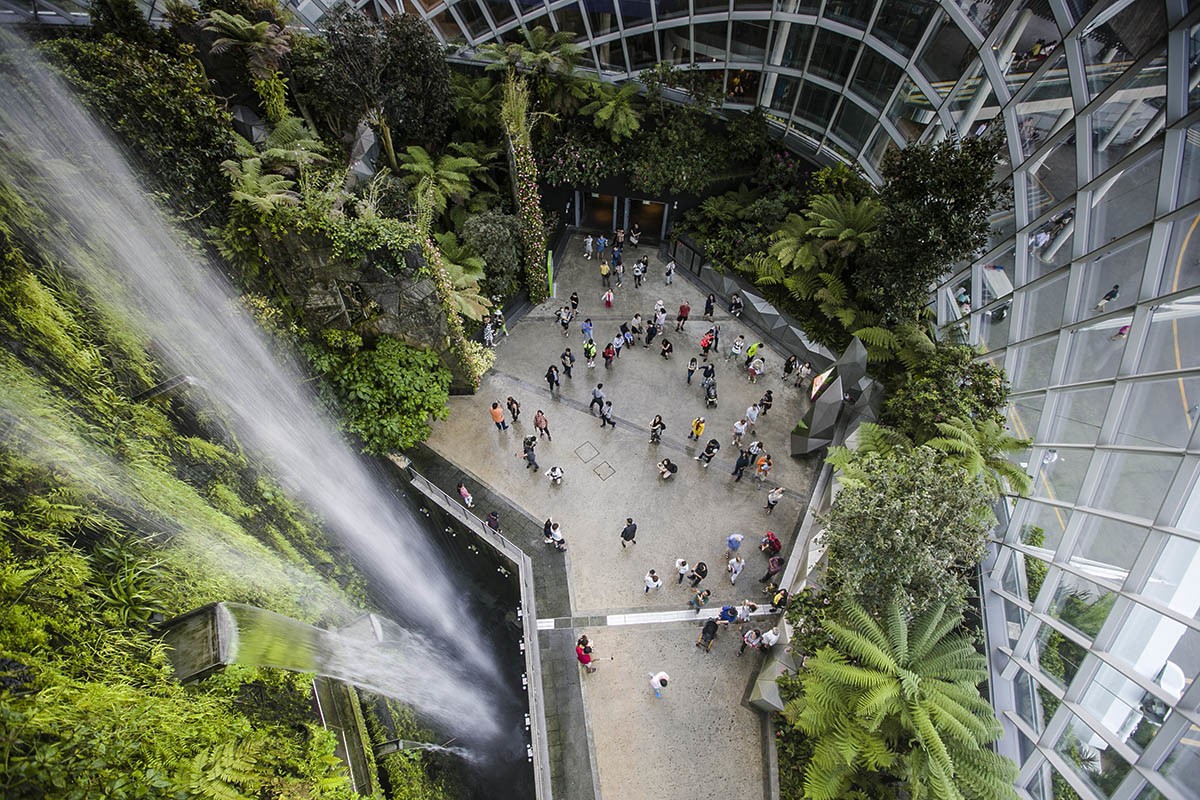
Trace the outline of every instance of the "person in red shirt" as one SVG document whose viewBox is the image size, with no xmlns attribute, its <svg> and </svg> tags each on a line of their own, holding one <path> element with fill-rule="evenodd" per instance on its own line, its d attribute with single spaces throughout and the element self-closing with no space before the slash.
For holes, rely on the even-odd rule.
<svg viewBox="0 0 1200 800">
<path fill-rule="evenodd" d="M 591 654 L 592 650 L 587 635 L 581 637 L 577 642 L 576 651 L 577 659 L 589 674 L 593 673 L 597 670 L 592 664 L 593 659 Z"/>
<path fill-rule="evenodd" d="M 680 331 L 683 330 L 690 314 L 691 307 L 686 300 L 679 306 L 678 310 L 676 331 Z"/>
</svg>

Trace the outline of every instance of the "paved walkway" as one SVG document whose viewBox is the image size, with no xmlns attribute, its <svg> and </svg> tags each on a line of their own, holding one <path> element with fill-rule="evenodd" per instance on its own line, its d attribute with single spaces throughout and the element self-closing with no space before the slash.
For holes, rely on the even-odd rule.
<svg viewBox="0 0 1200 800">
<path fill-rule="evenodd" d="M 673 577 L 676 558 L 707 562 L 714 599 L 704 618 L 725 603 L 761 599 L 765 559 L 755 546 L 765 530 L 773 530 L 790 549 L 818 462 L 788 456 L 789 433 L 806 408 L 802 393 L 781 381 L 784 354 L 766 351 L 768 375 L 750 385 L 740 363 L 723 360 L 737 333 L 753 334 L 719 309 L 722 353 L 714 357 L 720 405 L 706 410 L 698 377 L 686 383 L 686 366 L 708 324 L 702 317 L 705 294 L 678 272 L 673 285 L 664 286 L 662 263 L 651 253 L 651 279 L 636 289 L 629 271 L 612 310 L 603 309 L 597 261 L 584 261 L 578 236 L 557 268 L 557 295 L 514 325 L 499 347 L 497 362 L 474 397 L 451 397 L 451 411 L 414 458 L 417 466 L 450 493 L 461 479 L 474 491 L 479 516 L 498 508 L 506 534 L 534 557 L 555 798 L 763 798 L 765 785 L 761 716 L 744 702 L 761 657 L 753 650 L 738 658 L 736 630 L 723 631 L 709 654 L 693 646 L 701 624 L 685 605 L 692 592 Z M 664 336 L 676 347 L 669 362 L 659 355 L 659 337 L 650 348 L 628 347 L 610 370 L 586 367 L 578 323 L 590 316 L 599 346 L 636 312 L 647 318 L 660 297 L 670 313 Z M 738 449 L 731 446 L 732 424 L 770 388 L 775 404 L 759 421 L 756 434 L 776 462 L 771 479 L 789 490 L 772 516 L 764 512 L 766 492 L 747 476 L 737 484 L 730 474 Z M 541 470 L 527 470 L 520 449 L 539 407 L 548 417 L 553 441 L 541 440 L 536 451 Z M 733 530 L 745 534 L 746 569 L 734 586 L 725 574 L 725 538 Z M 578 357 L 573 379 L 563 378 L 561 391 L 552 397 L 542 376 L 567 345 Z M 487 413 L 491 403 L 513 396 L 522 404 L 520 422 L 498 432 Z M 602 428 L 587 406 L 597 381 L 613 404 L 617 428 Z M 599 670 L 586 676 L 575 666 L 573 642 L 582 633 L 593 639 Z M 548 516 L 560 522 L 570 549 L 563 555 L 541 544 L 541 522 Z M 553 314 L 577 290 L 581 314 L 564 338 Z M 710 437 L 721 441 L 721 452 L 707 470 L 693 459 Z M 660 700 L 649 687 L 649 672 L 668 671 L 672 681 Z M 648 424 L 659 413 L 669 426 L 661 444 L 649 444 Z M 667 483 L 660 479 L 654 464 L 666 455 L 679 465 L 679 473 Z M 637 544 L 622 549 L 619 534 L 628 516 L 638 523 Z M 709 422 L 700 446 L 687 439 L 690 421 L 699 414 Z M 694 309 L 683 333 L 674 332 L 676 309 L 685 297 Z M 664 587 L 645 593 L 642 578 L 650 568 L 662 575 Z M 555 464 L 566 470 L 563 485 L 552 486 L 543 473 Z M 626 264 L 641 254 L 630 249 Z"/>
</svg>

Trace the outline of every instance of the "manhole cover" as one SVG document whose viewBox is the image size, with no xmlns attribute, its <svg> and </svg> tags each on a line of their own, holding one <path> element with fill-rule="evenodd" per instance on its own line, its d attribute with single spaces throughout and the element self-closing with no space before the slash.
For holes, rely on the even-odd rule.
<svg viewBox="0 0 1200 800">
<path fill-rule="evenodd" d="M 588 463 L 598 455 L 598 450 L 589 442 L 585 442 L 574 451 L 583 463 Z"/>
<path fill-rule="evenodd" d="M 615 474 L 615 469 L 610 466 L 607 461 L 603 461 L 593 470 L 602 480 L 606 480 L 614 474 Z"/>
</svg>

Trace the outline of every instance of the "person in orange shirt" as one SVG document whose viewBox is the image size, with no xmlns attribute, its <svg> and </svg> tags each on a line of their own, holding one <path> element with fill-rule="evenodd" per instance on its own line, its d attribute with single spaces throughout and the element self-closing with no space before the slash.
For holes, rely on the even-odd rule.
<svg viewBox="0 0 1200 800">
<path fill-rule="evenodd" d="M 508 425 L 504 418 L 504 411 L 500 406 L 499 402 L 493 402 L 490 409 L 491 417 L 497 428 L 497 430 L 503 431 L 508 429 Z"/>
</svg>

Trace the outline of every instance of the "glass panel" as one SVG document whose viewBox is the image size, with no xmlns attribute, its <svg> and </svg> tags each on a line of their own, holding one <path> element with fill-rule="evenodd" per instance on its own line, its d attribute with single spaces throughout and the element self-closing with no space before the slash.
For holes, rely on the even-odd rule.
<svg viewBox="0 0 1200 800">
<path fill-rule="evenodd" d="M 590 29 L 593 37 L 599 37 L 611 32 L 618 30 L 617 23 L 617 18 L 612 5 L 608 3 L 601 2 L 584 4 Z"/>
<path fill-rule="evenodd" d="M 925 29 L 926 21 L 931 18 L 937 4 L 931 0 L 882 0 L 872 32 L 873 35 L 906 57 L 911 55 Z"/>
<path fill-rule="evenodd" d="M 460 0 L 453 4 L 453 9 L 457 11 L 473 38 L 490 38 L 491 30 L 483 13 L 477 4 L 476 0 Z"/>
<path fill-rule="evenodd" d="M 513 20 L 516 16 L 511 3 L 509 0 L 484 0 L 486 7 L 490 13 L 497 27 L 501 27 L 505 24 Z"/>
<path fill-rule="evenodd" d="M 734 0 L 733 5 L 733 11 L 765 10 L 771 10 L 774 5 L 773 0 Z M 623 3 L 628 0 L 622 0 Z"/>
<path fill-rule="evenodd" d="M 864 99 L 874 102 L 878 107 L 882 108 L 890 96 L 901 76 L 902 69 L 878 54 L 868 50 L 863 54 L 858 65 L 851 88 Z"/>
<path fill-rule="evenodd" d="M 431 19 L 432 23 L 435 28 L 440 32 L 447 42 L 461 41 L 465 41 L 465 37 L 457 22 L 448 10 L 444 10 Z"/>
<path fill-rule="evenodd" d="M 1120 626 L 1111 649 L 1111 653 L 1132 665 L 1132 672 L 1160 686 L 1167 697 L 1180 697 L 1186 687 L 1187 676 L 1195 675 L 1200 667 L 1200 633 L 1143 605 L 1127 602 L 1121 606 L 1129 610 Z"/>
<path fill-rule="evenodd" d="M 1016 398 L 1010 398 L 1006 413 L 1009 424 L 1014 434 L 1020 438 L 1032 438 L 1038 429 L 1045 400 L 1045 394 L 1027 395 Z"/>
<path fill-rule="evenodd" d="M 768 38 L 768 23 L 764 21 L 734 21 L 730 44 L 730 56 L 731 60 L 743 62 L 748 61 L 757 64 L 762 64 L 765 55 Z"/>
<path fill-rule="evenodd" d="M 867 150 L 867 156 L 871 164 L 878 166 L 884 155 L 895 143 L 888 131 L 881 126 L 873 137 L 872 141 Z"/>
<path fill-rule="evenodd" d="M 1036 645 L 1037 662 L 1045 674 L 1064 688 L 1073 680 L 1087 652 L 1080 646 L 1049 625 L 1043 624 L 1038 633 Z"/>
<path fill-rule="evenodd" d="M 759 84 L 762 73 L 756 70 L 738 69 L 730 69 L 729 78 L 726 90 L 726 100 L 731 103 L 737 103 L 754 104 L 758 98 Z"/>
<path fill-rule="evenodd" d="M 935 32 L 927 41 L 918 58 L 918 63 L 923 73 L 929 76 L 931 81 L 949 83 L 945 88 L 947 93 L 953 84 L 965 71 L 975 53 L 969 42 L 954 23 L 944 15 L 940 15 L 935 25 Z"/>
<path fill-rule="evenodd" d="M 874 0 L 829 0 L 826 5 L 824 14 L 826 18 L 838 21 L 859 29 L 865 29 L 874 7 Z"/>
<path fill-rule="evenodd" d="M 847 98 L 844 98 L 835 120 L 834 131 L 837 136 L 856 151 L 861 149 L 873 127 L 875 123 L 874 117 L 869 114 Z"/>
<path fill-rule="evenodd" d="M 796 117 L 814 122 L 822 131 L 826 127 L 837 99 L 837 94 L 807 81 L 802 88 L 796 110 Z"/>
<path fill-rule="evenodd" d="M 810 72 L 839 84 L 844 83 L 848 77 L 850 69 L 859 48 L 858 42 L 831 31 L 820 30 L 809 67 Z"/>
<path fill-rule="evenodd" d="M 576 34 L 576 41 L 583 39 L 586 35 L 582 16 L 576 3 L 572 3 L 554 11 L 554 17 L 558 25 L 558 31 L 568 31 Z"/>
<path fill-rule="evenodd" d="M 1095 248 L 1138 228 L 1150 221 L 1154 212 L 1161 158 L 1161 148 L 1155 148 L 1152 153 L 1135 164 L 1107 178 L 1097 186 L 1092 199 L 1093 209 L 1092 213 L 1090 247 Z"/>
<path fill-rule="evenodd" d="M 1023 321 L 1024 337 L 1028 338 L 1057 329 L 1062 323 L 1068 285 L 1068 275 L 1064 273 L 1021 292 L 1024 309 Z"/>
<path fill-rule="evenodd" d="M 1188 64 L 1193 65 L 1200 63 L 1200 22 L 1191 28 L 1188 35 Z M 1188 101 L 1189 110 L 1194 110 L 1200 106 L 1200 84 L 1189 90 Z"/>
<path fill-rule="evenodd" d="M 646 0 L 620 0 L 620 12 L 624 29 L 628 30 L 651 22 L 651 3 Z"/>
<path fill-rule="evenodd" d="M 911 79 L 906 76 L 899 92 L 893 101 L 887 115 L 889 120 L 895 125 L 906 138 L 911 139 L 917 136 L 935 116 L 934 106 L 916 86 Z"/>
<path fill-rule="evenodd" d="M 684 25 L 666 29 L 661 32 L 660 45 L 660 52 L 664 61 L 676 65 L 683 65 L 691 62 L 690 26 Z"/>
<path fill-rule="evenodd" d="M 1048 800 L 1045 785 L 1045 776 L 1050 770 L 1048 765 L 1043 764 L 1042 768 L 1036 772 L 1031 777 L 1023 787 L 1033 800 Z M 1049 800 L 1069 800 L 1069 795 L 1064 795 L 1061 799 L 1057 795 Z"/>
<path fill-rule="evenodd" d="M 1029 218 L 1036 218 L 1063 200 L 1071 197 L 1076 189 L 1076 170 L 1075 139 L 1072 135 L 1060 139 L 1047 153 L 1040 156 L 1028 170 L 1026 182 L 1026 194 Z"/>
<path fill-rule="evenodd" d="M 627 71 L 624 52 L 620 40 L 616 39 L 594 45 L 601 69 L 610 72 L 623 73 Z"/>
<path fill-rule="evenodd" d="M 1118 91 L 1092 115 L 1093 159 L 1095 174 L 1100 173 L 1116 163 L 1128 153 L 1151 121 L 1163 106 L 1166 92 L 1166 66 L 1165 57 L 1160 57 L 1141 70 L 1137 77 Z"/>
<path fill-rule="evenodd" d="M 1010 92 L 1015 94 L 1047 60 L 1052 60 L 1052 65 L 1039 79 L 1039 83 L 1067 83 L 1067 76 L 1065 66 L 1064 51 L 1059 41 L 1059 32 L 1046 0 L 1035 0 L 1035 2 L 1021 4 L 1035 12 L 1032 16 L 1023 14 L 1009 15 L 1009 25 L 997 39 L 1003 43 L 1016 35 L 1016 42 L 1011 52 L 998 55 L 999 64 L 1005 73 Z"/>
<path fill-rule="evenodd" d="M 1047 613 L 1088 637 L 1093 638 L 1097 635 L 1116 599 L 1117 595 L 1111 590 L 1086 579 L 1064 571 L 1047 609 Z"/>
<path fill-rule="evenodd" d="M 1030 276 L 1031 280 L 1069 262 L 1071 258 L 1074 227 L 1074 206 L 1053 216 L 1029 234 L 1029 246 L 1032 257 L 1029 263 Z"/>
<path fill-rule="evenodd" d="M 658 60 L 655 42 L 655 37 L 653 33 L 645 33 L 625 38 L 631 64 L 631 69 L 636 72 L 653 66 Z"/>
<path fill-rule="evenodd" d="M 689 4 L 688 0 L 655 0 L 656 6 L 657 20 L 669 19 L 675 17 L 686 17 L 689 13 Z"/>
<path fill-rule="evenodd" d="M 713 22 L 694 25 L 694 48 L 697 59 L 717 61 L 724 61 L 726 57 L 726 40 L 728 29 L 727 22 Z"/>
<path fill-rule="evenodd" d="M 773 48 L 771 63 L 776 63 L 777 58 L 779 65 L 796 69 L 803 69 L 807 59 L 813 30 L 811 26 L 790 22 L 779 22 L 776 26 L 775 42 L 786 35 L 786 44 L 780 57 L 776 55 Z"/>
<path fill-rule="evenodd" d="M 1020 539 L 1027 549 L 1034 551 L 1048 561 L 1052 560 L 1072 515 L 1072 511 L 1066 508 L 1030 501 L 1025 501 L 1026 510 L 1021 528 Z"/>
<path fill-rule="evenodd" d="M 1182 161 L 1180 172 L 1177 206 L 1183 206 L 1200 197 L 1200 125 L 1192 125 L 1184 134 Z"/>
<path fill-rule="evenodd" d="M 1157 514 L 1167 491 L 1182 459 L 1177 456 L 1121 452 L 1109 454 L 1098 493 L 1097 505 L 1125 514 L 1153 519 Z"/>
<path fill-rule="evenodd" d="M 1070 383 L 1116 377 L 1123 356 L 1125 338 L 1115 338 L 1129 319 L 1115 318 L 1096 323 L 1091 327 L 1074 330 L 1068 338 L 1070 349 L 1068 354 L 1065 380 Z"/>
<path fill-rule="evenodd" d="M 1142 752 L 1161 726 L 1161 719 L 1156 723 L 1143 712 L 1143 700 L 1151 696 L 1140 686 L 1107 664 L 1102 664 L 1080 699 L 1080 704 L 1094 716 L 1106 730 L 1138 752 Z"/>
<path fill-rule="evenodd" d="M 1024 670 L 1018 670 L 1014 683 L 1015 704 L 1017 713 L 1033 730 L 1040 733 L 1044 726 L 1044 720 L 1042 716 L 1042 710 L 1037 691 L 1037 684 L 1031 675 Z"/>
<path fill-rule="evenodd" d="M 1012 316 L 1010 302 L 1005 302 L 978 315 L 979 327 L 979 343 L 985 352 L 1001 348 L 1007 345 L 1009 337 L 1009 330 Z"/>
<path fill-rule="evenodd" d="M 786 115 L 791 113 L 796 90 L 800 83 L 798 79 L 787 76 L 781 76 L 776 79 L 775 89 L 769 107 Z"/>
<path fill-rule="evenodd" d="M 1169 371 L 1194 368 L 1200 364 L 1200 296 L 1190 296 L 1160 306 L 1154 310 L 1146 345 L 1142 352 L 1139 370 L 1143 372 Z"/>
<path fill-rule="evenodd" d="M 1200 411 L 1200 377 L 1183 377 L 1133 382 L 1126 406 L 1120 418 L 1115 442 L 1119 444 L 1177 448 L 1186 447 Z"/>
<path fill-rule="evenodd" d="M 1171 223 L 1171 237 L 1165 262 L 1159 292 L 1170 293 L 1200 284 L 1200 212 L 1190 218 L 1186 217 Z"/>
<path fill-rule="evenodd" d="M 1016 355 L 1011 372 L 1013 391 L 1018 391 L 1045 388 L 1049 383 L 1058 342 L 1056 337 L 1034 344 L 1022 345 L 1016 349 Z"/>
<path fill-rule="evenodd" d="M 1112 385 L 1061 391 L 1055 397 L 1054 413 L 1046 437 L 1046 442 L 1094 445 L 1097 441 L 1112 392 Z"/>
<path fill-rule="evenodd" d="M 1168 536 L 1144 588 L 1142 594 L 1159 602 L 1180 614 L 1193 618 L 1200 618 L 1200 544 L 1177 536 Z"/>
<path fill-rule="evenodd" d="M 1131 766 L 1075 715 L 1071 714 L 1067 726 L 1055 744 L 1055 750 L 1102 796 L 1109 797 L 1128 773 Z"/>
<path fill-rule="evenodd" d="M 1148 529 L 1094 514 L 1083 514 L 1073 551 L 1067 562 L 1084 571 L 1093 570 L 1098 579 L 1105 579 L 1115 583 L 1122 583 L 1149 535 Z"/>
<path fill-rule="evenodd" d="M 1024 155 L 1029 155 L 1055 132 L 1067 123 L 1073 110 L 1069 81 L 1064 57 L 1061 53 L 1054 57 L 1054 63 L 1042 77 L 1031 91 L 1025 95 L 1017 105 L 1018 130 Z"/>
<path fill-rule="evenodd" d="M 1200 752 L 1193 743 L 1182 741 L 1175 745 L 1160 771 L 1166 776 L 1168 780 L 1187 796 L 1193 795 L 1196 787 L 1200 785 Z"/>
<path fill-rule="evenodd" d="M 973 115 L 972 126 L 973 130 L 980 125 L 986 125 L 988 120 L 994 119 L 998 109 L 994 90 L 984 74 L 981 62 L 977 58 L 972 63 L 964 77 L 954 90 L 948 107 L 956 126 L 962 127 L 964 114 L 969 112 Z M 986 93 L 986 98 L 977 102 L 977 97 L 981 92 Z M 976 108 L 976 102 L 983 103 Z"/>
<path fill-rule="evenodd" d="M 730 5 L 729 0 L 693 0 L 694 13 L 697 14 L 720 11 L 728 11 Z"/>
<path fill-rule="evenodd" d="M 1000 188 L 998 203 L 998 209 L 990 218 L 991 227 L 989 234 L 987 249 L 991 249 L 1000 245 L 1013 237 L 1016 229 L 1013 198 L 1014 198 L 1012 177 L 1008 177 Z"/>
<path fill-rule="evenodd" d="M 1075 503 L 1092 455 L 1091 450 L 1057 449 L 1052 460 L 1048 462 L 1043 455 L 1041 469 L 1033 491 L 1035 496 L 1070 504 Z"/>
<path fill-rule="evenodd" d="M 1149 247 L 1149 237 L 1143 237 L 1116 251 L 1109 252 L 1082 265 L 1083 287 L 1077 312 L 1077 319 L 1083 319 L 1094 314 L 1110 312 L 1133 305 L 1137 299 L 1137 294 Z"/>
</svg>

